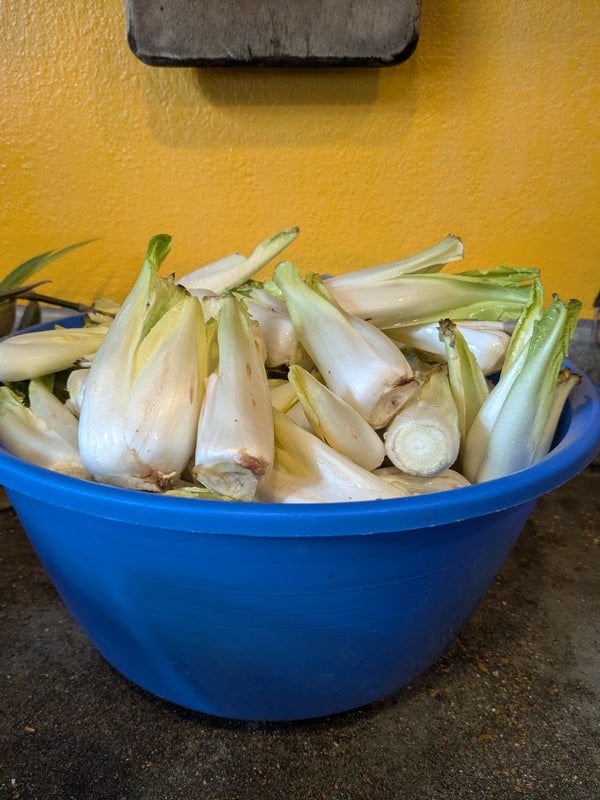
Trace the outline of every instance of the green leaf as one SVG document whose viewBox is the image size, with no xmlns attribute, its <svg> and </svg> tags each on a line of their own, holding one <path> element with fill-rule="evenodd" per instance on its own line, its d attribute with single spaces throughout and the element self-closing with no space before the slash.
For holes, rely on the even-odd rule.
<svg viewBox="0 0 600 800">
<path fill-rule="evenodd" d="M 98 239 L 91 239 L 70 246 L 58 251 L 48 251 L 24 262 L 14 269 L 0 281 L 0 290 L 13 288 L 20 286 L 40 270 L 59 258 L 84 245 L 97 240 Z"/>
<path fill-rule="evenodd" d="M 533 280 L 539 276 L 539 268 L 531 267 L 519 267 L 500 266 L 487 270 L 469 270 L 461 271 L 455 274 L 465 277 L 484 278 L 492 280 L 499 285 L 509 285 L 526 282 Z"/>
</svg>

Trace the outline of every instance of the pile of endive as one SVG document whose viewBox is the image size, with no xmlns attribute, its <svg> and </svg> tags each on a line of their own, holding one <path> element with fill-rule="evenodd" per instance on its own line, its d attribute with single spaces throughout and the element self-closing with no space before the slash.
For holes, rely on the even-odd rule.
<svg viewBox="0 0 600 800">
<path fill-rule="evenodd" d="M 151 238 L 141 272 L 122 305 L 98 300 L 79 328 L 62 328 L 18 334 L 0 343 L 0 445 L 17 457 L 76 478 L 132 489 L 196 498 L 269 503 L 320 503 L 394 498 L 449 489 L 498 478 L 537 463 L 548 453 L 566 397 L 581 377 L 562 365 L 581 310 L 579 300 L 561 301 L 555 294 L 546 305 L 538 269 L 516 268 L 443 272 L 443 267 L 464 257 L 461 239 L 451 235 L 413 256 L 327 278 L 311 271 L 303 275 L 292 262 L 277 257 L 298 236 L 298 228 L 287 228 L 259 244 L 248 258 L 234 253 L 181 277 L 157 275 L 173 244 L 169 234 Z M 258 282 L 253 277 L 273 260 L 272 279 Z"/>
</svg>

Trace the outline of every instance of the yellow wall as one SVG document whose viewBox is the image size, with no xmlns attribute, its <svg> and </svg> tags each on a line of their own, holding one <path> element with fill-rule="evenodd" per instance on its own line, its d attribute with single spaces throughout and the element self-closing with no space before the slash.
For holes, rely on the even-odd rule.
<svg viewBox="0 0 600 800">
<path fill-rule="evenodd" d="M 540 266 L 546 290 L 583 300 L 585 316 L 591 316 L 593 300 L 600 286 L 600 165 L 598 145 L 600 130 L 600 3 L 596 0 L 492 0 L 424 0 L 421 36 L 415 55 L 399 66 L 377 69 L 268 71 L 154 68 L 141 64 L 127 48 L 123 0 L 5 1 L 0 4 L 0 81 L 2 104 L 0 131 L 1 230 L 4 270 L 41 251 L 97 236 L 103 238 L 41 274 L 54 281 L 48 292 L 86 302 L 101 294 L 121 301 L 138 272 L 149 237 L 162 231 L 174 235 L 174 247 L 163 271 L 181 274 L 235 250 L 247 253 L 258 241 L 286 226 L 298 224 L 302 233 L 286 254 L 300 269 L 334 272 L 393 259 L 418 251 L 450 232 L 462 236 L 467 253 L 462 266 L 486 268 L 500 264 Z"/>
</svg>

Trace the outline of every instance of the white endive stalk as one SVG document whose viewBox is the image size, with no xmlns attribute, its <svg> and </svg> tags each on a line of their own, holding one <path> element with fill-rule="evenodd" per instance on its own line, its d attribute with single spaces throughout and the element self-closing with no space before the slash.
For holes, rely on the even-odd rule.
<svg viewBox="0 0 600 800">
<path fill-rule="evenodd" d="M 205 398 L 199 421 L 195 454 L 194 479 L 211 490 L 237 500 L 252 501 L 258 487 L 269 474 L 273 463 L 273 432 L 272 409 L 268 382 L 261 348 L 257 340 L 256 331 L 242 301 L 230 294 L 221 297 L 221 308 L 218 318 L 218 368 L 207 378 Z"/>
<path fill-rule="evenodd" d="M 295 387 L 286 379 L 275 381 L 269 380 L 271 400 L 273 408 L 285 414 L 298 425 L 310 432 L 315 433 L 300 402 Z"/>
<path fill-rule="evenodd" d="M 220 294 L 247 281 L 251 278 L 284 250 L 297 236 L 300 231 L 296 226 L 280 231 L 257 245 L 249 257 L 245 257 L 237 253 L 232 254 L 200 268 L 179 278 L 177 283 L 185 287 L 193 294 L 200 295 L 207 291 L 211 293 Z"/>
<path fill-rule="evenodd" d="M 147 306 L 160 266 L 170 249 L 172 237 L 160 235 L 151 238 L 144 264 L 136 282 L 119 311 L 93 361 L 86 380 L 79 425 L 79 447 L 85 468 L 97 481 L 122 487 L 161 492 L 173 486 L 193 452 L 205 370 L 204 324 L 199 302 L 181 287 L 171 286 L 179 299 L 165 305 L 168 309 L 145 335 Z"/>
<path fill-rule="evenodd" d="M 266 350 L 266 368 L 271 369 L 289 366 L 295 362 L 307 367 L 311 366 L 311 360 L 300 342 L 287 310 L 281 311 L 268 307 L 249 298 L 243 298 L 250 315 L 260 326 L 264 339 Z"/>
<path fill-rule="evenodd" d="M 269 386 L 271 401 L 273 408 L 283 413 L 287 413 L 292 407 L 299 403 L 297 392 L 293 385 L 287 379 L 284 378 L 280 379 L 269 379 Z"/>
<path fill-rule="evenodd" d="M 77 449 L 31 409 L 25 406 L 17 396 L 8 387 L 2 386 L 0 390 L 0 443 L 5 450 L 13 455 L 34 465 L 77 478 L 88 478 Z"/>
<path fill-rule="evenodd" d="M 298 396 L 300 402 L 312 429 L 319 438 L 363 468 L 370 471 L 380 466 L 385 456 L 385 450 L 382 439 L 360 414 L 347 403 L 329 389 L 313 375 L 298 365 L 292 365 L 289 370 L 288 377 Z"/>
<path fill-rule="evenodd" d="M 405 497 L 408 493 L 359 466 L 314 435 L 304 430 L 279 411 L 273 410 L 275 437 L 275 461 L 270 476 L 257 491 L 256 500 L 260 502 L 295 503 L 323 503 L 348 502 Z"/>
<path fill-rule="evenodd" d="M 48 387 L 43 379 L 32 379 L 29 383 L 28 390 L 29 406 L 31 410 L 46 422 L 49 426 L 63 437 L 74 449 L 78 451 L 78 420 L 67 405 L 63 404 L 59 399 Z"/>
<path fill-rule="evenodd" d="M 71 367 L 80 360 L 95 353 L 103 341 L 108 328 L 103 325 L 78 329 L 63 328 L 57 327 L 52 330 L 34 331 L 13 336 L 0 342 L 0 381 L 13 382 L 45 376 Z"/>
<path fill-rule="evenodd" d="M 531 285 L 522 285 L 523 271 L 517 270 L 514 282 L 507 277 L 506 268 L 498 268 L 500 272 L 498 278 L 494 278 L 493 270 L 481 275 L 436 273 L 402 275 L 394 279 L 378 281 L 370 284 L 330 286 L 333 298 L 349 313 L 367 320 L 380 329 L 435 323 L 443 318 L 493 320 L 507 321 L 518 318 L 528 301 L 531 290 Z"/>
<path fill-rule="evenodd" d="M 461 449 L 464 448 L 467 434 L 482 405 L 487 399 L 490 389 L 488 382 L 480 365 L 462 333 L 461 327 L 450 320 L 442 320 L 439 325 L 438 336 L 440 343 L 445 349 L 448 371 L 449 383 L 458 413 Z"/>
<path fill-rule="evenodd" d="M 537 277 L 532 283 L 530 299 L 516 322 L 512 332 L 508 349 L 503 364 L 500 378 L 503 379 L 511 369 L 513 365 L 527 349 L 530 343 L 536 321 L 542 318 L 544 311 L 544 292 L 541 280 Z"/>
<path fill-rule="evenodd" d="M 335 295 L 335 289 L 351 286 L 356 287 L 413 273 L 424 273 L 439 272 L 447 263 L 463 259 L 464 249 L 462 241 L 456 236 L 449 235 L 435 244 L 418 253 L 402 259 L 370 267 L 350 271 L 323 279 L 325 284 Z"/>
<path fill-rule="evenodd" d="M 468 348 L 475 358 L 480 370 L 486 375 L 494 374 L 502 368 L 511 338 L 505 328 L 505 324 L 499 321 L 455 320 L 454 324 L 463 337 Z M 447 355 L 445 345 L 440 340 L 439 323 L 431 323 L 426 325 L 412 326 L 404 326 L 387 330 L 386 333 L 395 341 L 405 346 L 420 350 L 445 361 Z"/>
<path fill-rule="evenodd" d="M 528 346 L 521 349 L 510 367 L 490 393 L 469 430 L 464 451 L 462 469 L 467 478 L 475 483 L 502 477 L 532 465 L 540 458 L 540 442 L 551 437 L 547 424 L 550 416 L 558 378 L 581 308 L 580 301 L 572 300 L 565 304 L 556 296 L 542 318 L 534 321 Z"/>
<path fill-rule="evenodd" d="M 549 453 L 560 417 L 569 395 L 572 389 L 581 382 L 581 376 L 573 372 L 568 368 L 563 368 L 559 373 L 557 384 L 552 397 L 552 403 L 542 430 L 539 440 L 532 462 L 536 463 L 541 460 Z"/>
<path fill-rule="evenodd" d="M 492 388 L 477 412 L 462 441 L 461 454 L 461 469 L 471 482 L 477 482 L 477 475 L 486 453 L 491 433 L 508 395 L 526 360 L 526 351 L 522 351 L 502 377 Z"/>
<path fill-rule="evenodd" d="M 89 368 L 79 368 L 71 371 L 68 376 L 66 384 L 66 388 L 69 396 L 66 401 L 66 405 L 75 416 L 79 418 L 85 385 L 89 372 Z"/>
<path fill-rule="evenodd" d="M 445 368 L 436 365 L 415 393 L 396 415 L 384 432 L 384 439 L 386 454 L 393 464 L 401 470 L 411 475 L 427 477 L 435 475 L 447 469 L 453 465 L 459 453 L 460 439 L 458 414 Z"/>
<path fill-rule="evenodd" d="M 491 433 L 505 401 L 526 360 L 528 350 L 533 334 L 535 326 L 544 314 L 543 297 L 543 289 L 540 279 L 536 278 L 533 282 L 529 301 L 523 310 L 514 328 L 499 379 L 493 389 L 481 404 L 474 418 L 466 425 L 467 435 L 463 435 L 461 450 L 461 468 L 471 481 L 475 481 L 485 455 Z"/>
<path fill-rule="evenodd" d="M 393 467 L 381 467 L 373 471 L 375 475 L 406 491 L 412 495 L 429 494 L 469 486 L 470 482 L 459 472 L 449 468 L 434 476 L 426 477 L 409 475 L 392 466 Z"/>
<path fill-rule="evenodd" d="M 312 287 L 303 281 L 297 269 L 289 262 L 281 262 L 275 269 L 274 280 L 283 294 L 293 323 L 300 341 L 319 370 L 327 386 L 362 415 L 373 428 L 383 428 L 416 388 L 417 384 L 407 360 L 397 347 L 385 334 L 368 323 L 345 312 L 334 301 L 316 276 L 312 276 Z"/>
<path fill-rule="evenodd" d="M 216 340 L 216 335 L 218 327 L 218 321 L 223 305 L 222 301 L 223 295 L 214 295 L 208 296 L 204 295 L 201 300 L 204 318 L 207 323 L 207 338 L 211 341 Z M 268 355 L 267 349 L 263 333 L 258 321 L 249 315 L 251 329 L 256 343 L 259 348 L 263 362 L 266 367 Z"/>
<path fill-rule="evenodd" d="M 287 411 L 287 417 L 296 424 L 312 434 L 315 433 L 307 417 L 304 409 L 300 402 L 298 402 Z"/>
</svg>

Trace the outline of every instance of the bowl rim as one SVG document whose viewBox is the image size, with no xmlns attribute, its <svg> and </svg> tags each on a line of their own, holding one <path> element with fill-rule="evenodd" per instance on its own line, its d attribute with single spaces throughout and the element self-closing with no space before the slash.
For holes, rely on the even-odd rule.
<svg viewBox="0 0 600 800">
<path fill-rule="evenodd" d="M 531 502 L 571 479 L 592 461 L 600 450 L 600 390 L 586 373 L 567 358 L 564 364 L 581 375 L 581 381 L 570 393 L 559 426 L 559 441 L 547 456 L 537 464 L 504 477 L 465 487 L 429 494 L 393 499 L 332 503 L 292 504 L 222 501 L 168 496 L 114 487 L 67 476 L 30 464 L 0 449 L 0 482 L 11 496 L 11 491 L 37 499 L 54 506 L 87 513 L 98 518 L 164 530 L 277 538 L 300 537 L 307 538 L 408 531 L 451 524 L 504 511 Z M 75 315 L 59 322 L 66 327 L 77 327 L 83 315 Z M 37 330 L 49 326 L 43 323 Z"/>
</svg>

